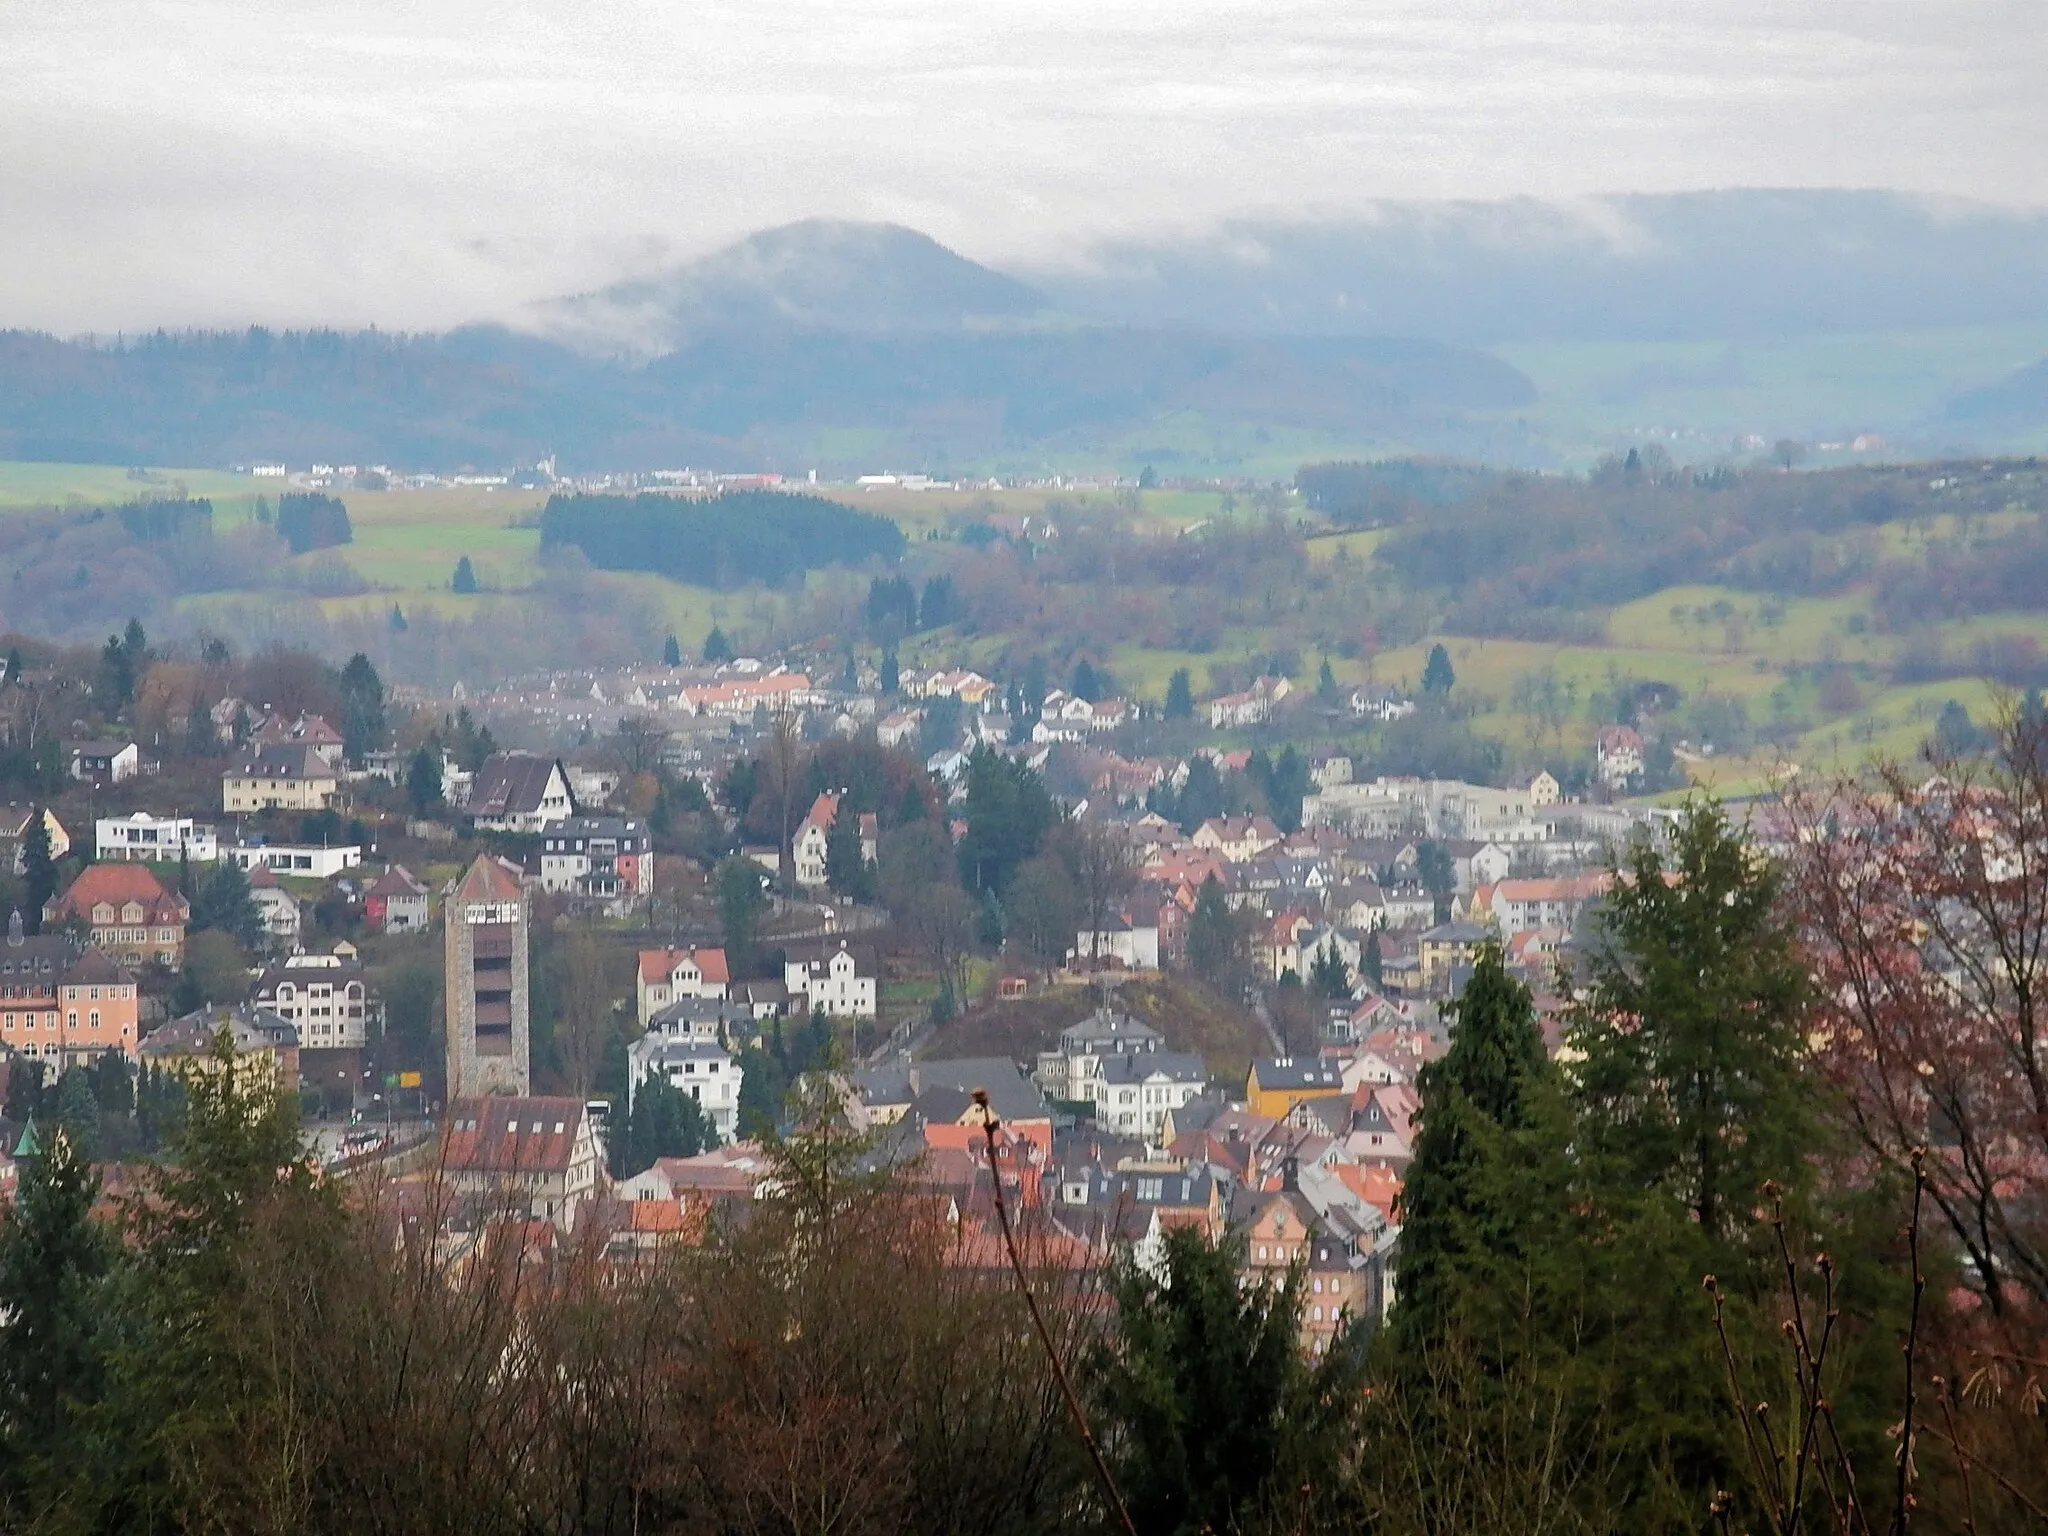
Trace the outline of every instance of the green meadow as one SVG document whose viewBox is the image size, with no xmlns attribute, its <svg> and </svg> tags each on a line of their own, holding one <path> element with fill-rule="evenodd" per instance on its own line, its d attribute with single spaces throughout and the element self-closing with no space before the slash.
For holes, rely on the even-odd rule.
<svg viewBox="0 0 2048 1536">
<path fill-rule="evenodd" d="M 1916 751 L 1947 699 L 1957 699 L 1981 720 L 1998 706 L 1994 691 L 1978 681 L 1896 684 L 1890 674 L 1909 638 L 1887 632 L 1867 592 L 1792 599 L 1706 584 L 1670 588 L 1613 609 L 1598 640 L 1561 644 L 1446 634 L 1363 658 L 1328 657 L 1338 681 L 1416 687 L 1432 642 L 1445 643 L 1458 676 L 1456 695 L 1476 730 L 1500 739 L 1514 754 L 1577 754 L 1591 749 L 1592 701 L 1625 680 L 1671 682 L 1691 701 L 1710 696 L 1739 701 L 1753 729 L 1771 728 L 1784 744 L 1738 757 L 1716 756 L 1692 764 L 1696 778 L 1732 793 L 1762 788 L 1791 760 L 1810 770 Z M 472 488 L 345 493 L 355 539 L 347 546 L 286 561 L 291 577 L 276 588 L 189 599 L 192 611 L 221 613 L 303 589 L 311 566 L 344 560 L 372 590 L 316 600 L 329 616 L 382 614 L 391 605 L 455 617 L 519 608 L 547 574 L 538 549 L 542 491 Z M 1214 491 L 1098 491 L 966 488 L 947 490 L 823 488 L 826 493 L 896 519 L 913 541 L 947 536 L 960 521 L 994 512 L 1006 517 L 1117 516 L 1159 536 L 1181 533 L 1220 519 L 1261 517 L 1251 498 Z M 179 494 L 211 497 L 223 524 L 253 517 L 258 495 L 276 495 L 276 485 L 218 471 L 0 462 L 0 510 L 88 505 Z M 786 612 L 787 598 L 763 589 L 716 592 L 641 573 L 606 579 L 660 612 L 688 650 L 714 625 L 771 641 Z M 1287 644 L 1281 631 L 1241 625 L 1201 654 L 1124 645 L 1104 659 L 1125 693 L 1157 702 L 1176 668 L 1186 667 L 1201 695 L 1218 665 L 1236 669 Z M 1992 532 L 2029 514 L 1990 514 L 1962 520 L 1948 515 L 1889 523 L 1873 531 L 1888 558 L 1913 558 L 1935 544 Z M 1982 641 L 2024 638 L 2048 648 L 2048 614 L 1988 612 L 1922 632 L 1958 655 Z M 944 632 L 906 641 L 903 663 L 991 665 L 1014 636 Z M 1370 562 L 1387 532 L 1373 530 L 1313 535 L 1310 558 Z M 1562 724 L 1519 707 L 1535 685 L 1550 680 L 1571 706 Z M 857 611 L 864 580 L 849 574 L 819 573 L 812 587 L 839 581 L 849 613 Z M 1615 359 L 1582 347 L 1576 376 L 1587 389 Z M 455 566 L 469 558 L 482 590 L 463 596 L 450 590 Z M 1304 655 L 1296 686 L 1311 689 L 1320 656 Z"/>
</svg>

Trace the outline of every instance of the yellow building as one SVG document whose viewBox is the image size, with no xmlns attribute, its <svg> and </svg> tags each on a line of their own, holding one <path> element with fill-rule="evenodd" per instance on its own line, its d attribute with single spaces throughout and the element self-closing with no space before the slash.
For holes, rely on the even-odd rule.
<svg viewBox="0 0 2048 1536">
<path fill-rule="evenodd" d="M 253 814 L 267 810 L 318 811 L 332 806 L 339 787 L 336 769 L 314 748 L 302 745 L 262 747 L 244 756 L 225 772 L 222 781 L 223 811 L 229 814 Z"/>
<path fill-rule="evenodd" d="M 1254 1060 L 1249 1073 L 1246 1094 L 1247 1107 L 1254 1113 L 1276 1119 L 1283 1118 L 1298 1104 L 1307 1100 L 1341 1095 L 1346 1092 L 1339 1067 L 1316 1056 Z"/>
</svg>

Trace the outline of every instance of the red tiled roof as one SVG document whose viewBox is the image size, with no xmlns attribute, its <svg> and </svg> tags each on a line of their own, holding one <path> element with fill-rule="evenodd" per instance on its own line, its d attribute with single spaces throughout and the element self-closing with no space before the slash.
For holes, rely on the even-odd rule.
<svg viewBox="0 0 2048 1536">
<path fill-rule="evenodd" d="M 709 947 L 697 949 L 656 949 L 639 951 L 640 980 L 649 984 L 667 979 L 684 957 L 693 957 L 701 974 L 706 980 L 723 984 L 730 981 L 726 952 L 721 948 Z"/>
<path fill-rule="evenodd" d="M 471 1173 L 556 1173 L 568 1170 L 584 1112 L 583 1101 L 572 1097 L 514 1097 L 493 1096 L 455 1100 L 448 1110 L 446 1166 L 452 1170 Z"/>
<path fill-rule="evenodd" d="M 89 865 L 66 892 L 50 901 L 48 910 L 60 918 L 73 915 L 88 918 L 93 907 L 104 902 L 118 907 L 132 901 L 142 902 L 149 911 L 148 922 L 184 922 L 189 914 L 189 904 L 169 891 L 145 865 L 138 863 L 110 863 Z"/>
<path fill-rule="evenodd" d="M 487 854 L 479 854 L 457 884 L 453 895 L 460 901 L 509 902 L 519 900 L 522 893 L 521 877 L 516 867 L 504 860 Z"/>
</svg>

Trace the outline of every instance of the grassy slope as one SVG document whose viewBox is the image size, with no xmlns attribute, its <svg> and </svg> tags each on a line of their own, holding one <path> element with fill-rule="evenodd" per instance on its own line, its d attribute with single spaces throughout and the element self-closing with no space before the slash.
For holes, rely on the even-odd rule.
<svg viewBox="0 0 2048 1536">
<path fill-rule="evenodd" d="M 1900 641 L 1878 630 L 1867 595 L 1779 600 L 1732 589 L 1686 585 L 1616 608 L 1604 644 L 1559 645 L 1447 635 L 1462 698 L 1481 705 L 1473 724 L 1519 749 L 1537 740 L 1538 728 L 1510 706 L 1517 677 L 1548 666 L 1586 699 L 1618 676 L 1670 681 L 1690 695 L 1711 691 L 1742 697 L 1757 723 L 1786 708 L 1816 723 L 1788 752 L 1808 766 L 1858 759 L 1874 751 L 1908 755 L 1927 732 L 1943 701 L 1956 697 L 1980 717 L 1993 705 L 1990 689 L 1970 681 L 1893 687 L 1874 674 L 1894 658 Z M 327 611 L 382 610 L 393 601 L 454 615 L 510 604 L 541 575 L 536 524 L 542 493 L 467 488 L 347 494 L 356 541 L 339 553 L 378 590 L 359 597 L 325 599 Z M 179 493 L 211 496 L 224 523 L 252 515 L 258 484 L 246 477 L 201 470 L 157 470 L 137 481 L 122 467 L 0 462 L 0 508 L 118 500 Z M 1110 511 L 1117 502 L 1108 494 L 1048 491 L 827 490 L 851 503 L 894 516 L 914 540 L 971 511 L 1042 515 L 1053 500 Z M 675 633 L 692 649 L 714 622 L 766 630 L 781 602 L 773 593 L 713 593 L 648 575 L 619 578 L 666 610 Z M 1123 688 L 1138 697 L 1161 699 L 1173 669 L 1186 666 L 1201 690 L 1212 665 L 1269 653 L 1281 637 L 1246 627 L 1206 654 L 1124 648 L 1108 659 Z M 1135 516 L 1156 531 L 1177 530 L 1230 514 L 1217 492 L 1153 491 L 1141 496 Z M 1340 682 L 1416 683 L 1427 655 L 1427 643 L 1380 653 L 1369 661 L 1330 658 Z M 1952 650 L 1995 635 L 2028 635 L 2048 646 L 2048 614 L 1986 614 L 1940 627 Z M 1863 676 L 1862 703 L 1847 713 L 1823 717 L 1808 678 L 1787 676 L 1831 661 L 1849 665 Z M 1886 554 L 1911 558 L 1934 541 L 1968 532 L 1948 517 L 1884 526 Z M 1002 636 L 980 636 L 962 651 L 939 635 L 905 646 L 904 660 L 982 660 L 1001 649 Z M 1722 788 L 1752 787 L 1769 777 L 1773 758 L 1705 763 L 1697 772 Z M 1321 536 L 1310 543 L 1314 558 L 1370 559 L 1383 531 Z M 486 591 L 459 597 L 447 588 L 456 563 L 468 554 Z M 1558 747 L 1584 751 L 1592 727 L 1581 710 Z M 1613 362 L 1595 349 L 1579 349 L 1582 383 Z M 1251 516 L 1249 498 L 1238 498 L 1234 515 Z M 2005 520 L 1976 518 L 1979 533 Z"/>
</svg>

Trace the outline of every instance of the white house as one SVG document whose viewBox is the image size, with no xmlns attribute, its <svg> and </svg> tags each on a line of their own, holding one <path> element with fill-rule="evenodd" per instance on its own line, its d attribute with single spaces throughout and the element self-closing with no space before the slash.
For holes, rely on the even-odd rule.
<svg viewBox="0 0 2048 1536">
<path fill-rule="evenodd" d="M 1092 1058 L 1092 1070 L 1079 1081 L 1080 1097 L 1095 1105 L 1095 1123 L 1114 1134 L 1141 1138 L 1149 1145 L 1158 1145 L 1166 1117 L 1202 1093 L 1207 1086 L 1208 1074 L 1200 1056 L 1190 1053 L 1156 1051 L 1140 1053 L 1118 1053 Z"/>
<path fill-rule="evenodd" d="M 827 884 L 827 856 L 829 833 L 837 813 L 839 797 L 828 793 L 820 793 L 793 835 L 792 850 L 795 878 L 799 887 L 817 889 Z"/>
<path fill-rule="evenodd" d="M 739 1098 L 744 1075 L 742 1067 L 723 1046 L 714 1041 L 649 1033 L 629 1047 L 628 1110 L 629 1115 L 641 1084 L 658 1074 L 673 1087 L 695 1099 L 721 1141 L 731 1141 L 736 1133 Z"/>
<path fill-rule="evenodd" d="M 294 955 L 265 970 L 257 981 L 253 1001 L 297 1026 L 301 1049 L 359 1048 L 367 1044 L 371 1007 L 363 966 L 351 947 L 344 945 L 329 955 Z"/>
<path fill-rule="evenodd" d="M 1596 775 L 1603 784 L 1611 788 L 1621 788 L 1632 778 L 1640 775 L 1644 768 L 1644 743 L 1640 733 L 1625 725 L 1609 725 L 1601 728 L 1596 741 Z"/>
<path fill-rule="evenodd" d="M 872 956 L 856 953 L 844 939 L 819 944 L 790 946 L 785 952 L 784 978 L 793 1012 L 821 1011 L 834 1016 L 874 1018 L 877 1011 L 878 975 Z"/>
<path fill-rule="evenodd" d="M 1098 931 L 1085 929 L 1077 932 L 1070 960 L 1077 965 L 1119 965 L 1128 970 L 1158 970 L 1160 954 L 1159 930 L 1156 921 L 1140 924 L 1124 914 L 1115 914 L 1107 919 L 1104 927 Z"/>
<path fill-rule="evenodd" d="M 503 752 L 489 757 L 479 768 L 468 795 L 467 810 L 479 828 L 535 835 L 575 814 L 577 804 L 561 759 L 517 752 Z"/>
<path fill-rule="evenodd" d="M 1350 711 L 1358 716 L 1388 723 L 1415 714 L 1417 705 L 1385 685 L 1369 684 L 1352 690 L 1348 700 Z"/>
<path fill-rule="evenodd" d="M 1209 721 L 1212 729 L 1228 729 L 1262 724 L 1270 718 L 1276 704 L 1292 693 L 1291 683 L 1284 677 L 1261 676 L 1246 692 L 1221 696 L 1209 704 Z"/>
<path fill-rule="evenodd" d="M 135 777 L 143 771 L 139 747 L 134 741 L 87 741 L 72 746 L 69 770 L 73 779 L 100 784 L 119 784 Z"/>
<path fill-rule="evenodd" d="M 99 818 L 95 824 L 95 849 L 98 862 L 143 861 L 173 861 L 183 858 L 195 863 L 212 863 L 220 856 L 216 829 L 187 817 L 157 817 L 139 810 L 128 817 Z"/>
<path fill-rule="evenodd" d="M 1497 841 L 1490 841 L 1469 856 L 1470 883 L 1475 886 L 1497 882 L 1506 878 L 1513 866 L 1513 856 Z"/>
<path fill-rule="evenodd" d="M 358 845 L 224 844 L 218 854 L 245 870 L 267 869 L 277 874 L 309 879 L 326 880 L 362 863 L 362 848 Z"/>
<path fill-rule="evenodd" d="M 722 948 L 642 949 L 638 955 L 636 992 L 639 1022 L 646 1027 L 658 1011 L 681 999 L 724 1000 L 728 994 L 729 971 L 726 953 Z"/>
<path fill-rule="evenodd" d="M 280 947 L 296 945 L 303 928 L 303 912 L 296 898 L 281 886 L 267 867 L 258 865 L 251 873 L 250 897 L 266 935 Z"/>
<path fill-rule="evenodd" d="M 1162 1034 L 1138 1019 L 1103 1008 L 1061 1031 L 1056 1049 L 1040 1053 L 1032 1075 L 1048 1096 L 1070 1100 L 1082 1098 L 1080 1084 L 1096 1070 L 1096 1060 L 1107 1055 L 1156 1053 L 1164 1047 Z"/>
<path fill-rule="evenodd" d="M 540 886 L 549 893 L 573 895 L 611 903 L 614 911 L 624 911 L 653 890 L 653 860 L 646 826 L 640 820 L 607 816 L 574 816 L 548 827 L 541 838 Z"/>
</svg>

